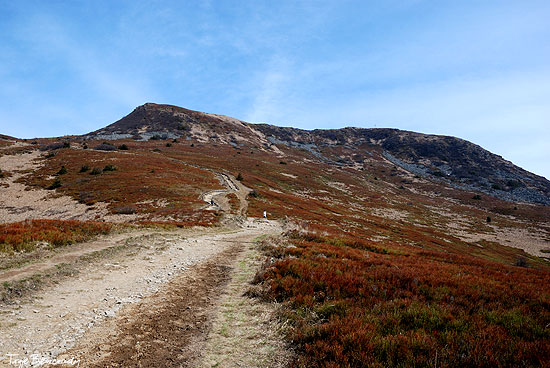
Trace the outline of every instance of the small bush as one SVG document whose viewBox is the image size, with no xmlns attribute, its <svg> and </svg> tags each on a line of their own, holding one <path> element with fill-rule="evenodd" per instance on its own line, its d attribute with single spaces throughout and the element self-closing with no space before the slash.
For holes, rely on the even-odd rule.
<svg viewBox="0 0 550 368">
<path fill-rule="evenodd" d="M 44 157 L 47 158 L 51 158 L 55 157 L 56 153 L 55 155 L 55 152 L 50 152 Z"/>
<path fill-rule="evenodd" d="M 242 181 L 243 179 L 243 177 L 241 173 L 239 172 L 236 178 L 238 181 Z"/>
<path fill-rule="evenodd" d="M 528 263 L 526 259 L 523 257 L 518 257 L 515 264 L 516 266 L 521 267 L 527 268 L 528 267 Z"/>
<path fill-rule="evenodd" d="M 58 142 L 44 146 L 39 149 L 42 151 L 50 151 L 59 149 L 64 148 L 69 148 L 70 146 L 71 145 L 67 142 Z"/>
<path fill-rule="evenodd" d="M 113 212 L 116 214 L 125 214 L 129 215 L 130 214 L 134 214 L 137 212 L 137 208 L 134 206 L 122 206 L 124 207 L 119 207 L 114 210 Z"/>
<path fill-rule="evenodd" d="M 171 147 L 172 145 L 172 143 L 166 143 L 166 147 Z"/>
<path fill-rule="evenodd" d="M 280 161 L 279 164 L 283 165 L 287 165 L 287 162 L 283 161 Z"/>
<path fill-rule="evenodd" d="M 93 148 L 96 150 L 107 151 L 115 151 L 117 148 L 113 145 L 105 142 Z"/>
<path fill-rule="evenodd" d="M 53 183 L 49 186 L 48 185 L 47 189 L 52 190 L 58 188 L 62 186 L 62 183 L 60 178 L 56 178 Z"/>
<path fill-rule="evenodd" d="M 151 151 L 155 152 L 161 152 L 161 150 L 157 148 L 156 148 Z"/>
<path fill-rule="evenodd" d="M 127 150 L 129 149 L 127 145 L 125 144 L 123 144 L 117 147 L 119 148 L 117 149 L 122 150 Z"/>
<path fill-rule="evenodd" d="M 491 221 L 491 217 L 489 216 L 487 216 L 486 221 L 488 223 L 492 222 Z"/>
<path fill-rule="evenodd" d="M 0 178 L 4 178 L 5 175 L 4 174 L 0 168 Z"/>
<path fill-rule="evenodd" d="M 104 171 L 100 168 L 93 168 L 90 173 L 92 175 L 97 175 L 102 173 Z"/>
<path fill-rule="evenodd" d="M 63 175 L 67 173 L 67 170 L 65 166 L 62 166 L 60 170 L 55 174 L 58 175 Z"/>
<path fill-rule="evenodd" d="M 479 195 L 477 194 L 473 196 L 472 199 L 475 200 L 480 200 L 483 198 Z"/>
<path fill-rule="evenodd" d="M 79 195 L 79 202 L 88 205 L 92 205 L 96 202 L 97 198 L 96 197 L 93 193 L 89 192 L 80 192 Z"/>
<path fill-rule="evenodd" d="M 79 172 L 81 173 L 89 171 L 89 169 L 90 169 L 88 165 L 84 165 L 82 166 L 81 167 L 81 168 Z"/>
<path fill-rule="evenodd" d="M 114 165 L 110 164 L 109 164 L 105 166 L 103 170 L 104 172 L 111 171 L 116 171 L 117 169 Z"/>
</svg>

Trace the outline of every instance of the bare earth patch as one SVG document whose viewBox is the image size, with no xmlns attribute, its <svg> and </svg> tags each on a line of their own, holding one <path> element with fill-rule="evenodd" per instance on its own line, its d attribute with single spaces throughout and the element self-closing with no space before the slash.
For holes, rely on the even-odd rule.
<svg viewBox="0 0 550 368">
<path fill-rule="evenodd" d="M 518 228 L 502 228 L 495 226 L 490 226 L 494 229 L 494 233 L 474 233 L 460 230 L 460 228 L 454 227 L 452 233 L 465 241 L 475 243 L 483 240 L 496 242 L 503 245 L 524 250 L 527 253 L 539 257 L 548 257 L 548 253 L 541 252 L 550 248 L 550 242 L 546 238 L 546 234 L 538 233 L 537 231 Z"/>
<path fill-rule="evenodd" d="M 371 213 L 376 216 L 382 217 L 387 219 L 399 221 L 400 220 L 406 220 L 408 217 L 408 212 L 391 208 L 375 208 L 371 210 Z"/>
<path fill-rule="evenodd" d="M 82 204 L 67 196 L 57 196 L 54 190 L 49 190 L 30 188 L 16 181 L 23 176 L 30 170 L 37 170 L 42 164 L 40 158 L 42 152 L 34 151 L 30 153 L 11 155 L 4 155 L 0 157 L 0 168 L 14 174 L 9 177 L 0 179 L 0 184 L 3 184 L 0 193 L 0 223 L 7 223 L 23 221 L 27 219 L 39 219 L 43 218 L 54 219 L 91 220 L 101 219 L 111 222 L 123 222 L 137 219 L 137 215 L 113 215 L 109 213 L 106 203 L 97 203 L 92 207 Z"/>
</svg>

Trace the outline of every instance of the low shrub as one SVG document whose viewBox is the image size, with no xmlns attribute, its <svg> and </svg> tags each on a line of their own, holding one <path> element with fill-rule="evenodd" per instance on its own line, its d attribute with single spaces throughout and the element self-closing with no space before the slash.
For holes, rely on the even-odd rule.
<svg viewBox="0 0 550 368">
<path fill-rule="evenodd" d="M 113 212 L 116 214 L 124 214 L 128 215 L 130 214 L 134 214 L 137 212 L 137 208 L 134 206 L 125 206 L 121 207 L 115 208 Z"/>
<path fill-rule="evenodd" d="M 116 171 L 117 169 L 114 165 L 110 164 L 109 164 L 105 166 L 103 170 L 104 172 L 111 171 Z"/>
<path fill-rule="evenodd" d="M 63 148 L 69 148 L 70 146 L 71 145 L 67 142 L 57 142 L 55 143 L 43 146 L 39 149 L 42 151 L 50 151 L 57 150 Z"/>
<path fill-rule="evenodd" d="M 52 190 L 58 188 L 62 186 L 62 183 L 60 178 L 56 178 L 53 183 L 48 186 L 47 189 Z"/>
<path fill-rule="evenodd" d="M 526 259 L 523 257 L 518 257 L 516 261 L 515 266 L 522 267 L 528 267 L 528 263 Z"/>
<path fill-rule="evenodd" d="M 87 165 L 82 165 L 80 171 L 78 172 L 82 173 L 86 172 L 90 170 L 90 167 Z"/>
<path fill-rule="evenodd" d="M 100 168 L 95 167 L 90 171 L 90 175 L 98 175 L 102 173 L 104 171 Z"/>
<path fill-rule="evenodd" d="M 117 148 L 113 145 L 105 142 L 93 148 L 96 150 L 105 151 L 116 151 Z"/>
<path fill-rule="evenodd" d="M 286 244 L 264 248 L 268 261 L 254 280 L 264 284 L 257 290 L 264 290 L 262 297 L 282 303 L 281 317 L 291 326 L 288 337 L 298 353 L 295 367 L 395 367 L 434 366 L 442 367 L 545 366 L 550 363 L 550 330 L 546 327 L 550 321 L 550 307 L 547 302 L 549 295 L 538 286 L 550 282 L 550 276 L 544 271 L 524 270 L 489 261 L 432 251 L 412 255 L 387 254 L 363 250 L 374 244 L 350 236 L 342 238 L 302 231 L 294 231 L 286 235 Z"/>
<path fill-rule="evenodd" d="M 62 166 L 60 170 L 55 174 L 58 175 L 63 175 L 67 173 L 67 170 L 65 166 Z"/>
<path fill-rule="evenodd" d="M 97 200 L 97 199 L 94 193 L 84 191 L 79 193 L 79 202 L 88 205 L 93 205 Z"/>
<path fill-rule="evenodd" d="M 127 145 L 125 144 L 123 144 L 117 147 L 119 148 L 117 149 L 122 150 L 127 150 L 129 149 Z"/>
</svg>

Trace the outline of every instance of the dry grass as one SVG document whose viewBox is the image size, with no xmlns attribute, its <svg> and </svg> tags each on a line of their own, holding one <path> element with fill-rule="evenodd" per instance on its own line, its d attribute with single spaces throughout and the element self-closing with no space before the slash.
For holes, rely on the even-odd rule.
<svg viewBox="0 0 550 368">
<path fill-rule="evenodd" d="M 246 295 L 256 271 L 261 264 L 263 258 L 255 245 L 249 245 L 239 258 L 225 292 L 222 296 L 219 308 L 205 347 L 203 351 L 202 367 L 273 367 L 286 367 L 293 357 L 287 350 L 282 338 L 282 331 L 276 316 L 277 306 L 269 303 L 264 303 L 257 299 L 252 299 Z"/>
<path fill-rule="evenodd" d="M 30 251 L 34 250 L 37 243 L 44 242 L 49 246 L 53 247 L 57 247 L 84 241 L 100 234 L 108 234 L 112 228 L 111 224 L 89 221 L 85 222 L 70 220 L 65 221 L 57 220 L 28 220 L 23 222 L 4 224 L 0 224 L 0 251 L 4 252 L 25 251 Z"/>
<path fill-rule="evenodd" d="M 61 176 L 61 186 L 55 190 L 90 206 L 97 202 L 108 202 L 110 211 L 115 213 L 125 209 L 133 208 L 132 212 L 142 215 L 149 215 L 152 219 L 160 215 L 172 220 L 187 221 L 190 213 L 194 215 L 203 204 L 199 197 L 203 191 L 220 188 L 219 184 L 212 173 L 170 159 L 162 155 L 143 150 L 139 152 L 132 151 L 108 152 L 68 148 L 56 150 L 56 156 L 46 159 L 45 165 L 33 173 L 21 179 L 26 185 L 47 188 L 53 183 L 52 175 L 59 171 L 63 165 L 68 172 Z M 164 200 L 167 204 L 161 208 L 154 206 L 156 200 Z M 100 168 L 95 176 L 92 168 Z M 114 166 L 117 170 L 103 170 Z M 86 165 L 90 170 L 82 170 Z"/>
<path fill-rule="evenodd" d="M 402 247 L 397 251 L 352 237 L 343 239 L 334 234 L 321 236 L 306 232 L 293 232 L 287 235 L 292 247 L 280 245 L 267 250 L 273 261 L 256 278 L 266 286 L 265 296 L 284 303 L 282 318 L 291 322 L 293 327 L 288 337 L 298 349 L 300 355 L 295 365 L 301 367 L 396 367 L 421 366 L 446 367 L 545 366 L 550 363 L 550 288 L 550 276 L 548 272 L 509 266 L 468 256 L 460 256 L 434 251 L 402 253 Z"/>
</svg>

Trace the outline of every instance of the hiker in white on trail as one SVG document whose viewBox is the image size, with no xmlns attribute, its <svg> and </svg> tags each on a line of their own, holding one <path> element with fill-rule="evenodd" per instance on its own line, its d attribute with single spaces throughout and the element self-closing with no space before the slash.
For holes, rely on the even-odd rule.
<svg viewBox="0 0 550 368">
<path fill-rule="evenodd" d="M 265 211 L 263 211 L 263 218 L 266 219 L 267 219 L 267 212 Z"/>
</svg>

